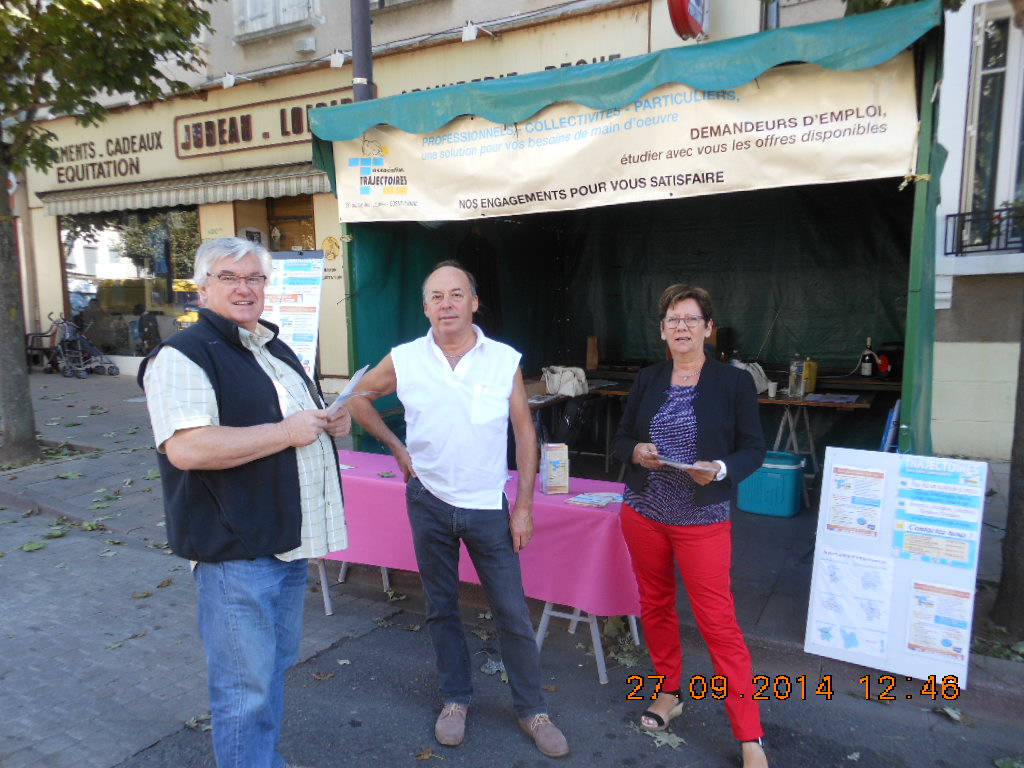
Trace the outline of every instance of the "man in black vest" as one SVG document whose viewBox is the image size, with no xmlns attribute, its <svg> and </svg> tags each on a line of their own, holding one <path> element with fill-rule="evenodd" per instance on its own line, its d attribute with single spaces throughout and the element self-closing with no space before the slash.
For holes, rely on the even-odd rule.
<svg viewBox="0 0 1024 768">
<path fill-rule="evenodd" d="M 197 323 L 167 338 L 143 363 L 138 376 L 146 391 L 161 471 L 169 545 L 175 553 L 192 561 L 198 592 L 198 622 L 207 657 L 215 755 L 220 768 L 281 768 L 287 764 L 277 750 L 283 713 L 284 673 L 297 659 L 309 558 L 346 548 L 347 541 L 336 454 L 331 438 L 347 435 L 351 418 L 344 407 L 329 415 L 317 390 L 292 350 L 277 337 L 277 327 L 260 319 L 272 258 L 261 245 L 237 237 L 206 242 L 196 251 L 195 278 L 203 305 Z"/>
</svg>

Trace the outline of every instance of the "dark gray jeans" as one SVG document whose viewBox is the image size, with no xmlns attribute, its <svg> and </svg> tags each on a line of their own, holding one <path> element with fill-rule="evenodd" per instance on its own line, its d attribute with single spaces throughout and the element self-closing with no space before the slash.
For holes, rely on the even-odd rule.
<svg viewBox="0 0 1024 768">
<path fill-rule="evenodd" d="M 520 718 L 530 717 L 547 711 L 541 691 L 540 659 L 525 599 L 518 555 L 513 550 L 509 521 L 508 503 L 505 499 L 501 510 L 462 509 L 445 503 L 428 492 L 419 480 L 413 476 L 406 486 L 407 509 L 413 535 L 417 560 L 426 599 L 426 626 L 434 648 L 444 703 L 456 702 L 468 707 L 472 698 L 470 658 L 458 604 L 459 588 L 458 564 L 460 540 L 464 541 L 488 599 L 497 629 L 500 649 L 512 692 L 514 708 Z"/>
</svg>

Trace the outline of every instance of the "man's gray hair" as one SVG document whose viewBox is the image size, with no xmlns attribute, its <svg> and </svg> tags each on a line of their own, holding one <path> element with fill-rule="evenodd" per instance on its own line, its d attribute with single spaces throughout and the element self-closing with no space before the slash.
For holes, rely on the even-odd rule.
<svg viewBox="0 0 1024 768">
<path fill-rule="evenodd" d="M 197 249 L 194 264 L 194 274 L 193 281 L 199 286 L 206 286 L 209 280 L 208 275 L 214 264 L 224 259 L 229 259 L 231 263 L 236 263 L 250 254 L 255 255 L 260 263 L 263 274 L 270 277 L 273 267 L 273 260 L 267 249 L 260 244 L 243 238 L 233 237 L 226 237 L 205 242 Z"/>
<path fill-rule="evenodd" d="M 470 285 L 471 293 L 471 297 L 477 297 L 477 285 L 475 276 L 457 261 L 449 259 L 440 262 L 435 265 L 424 280 L 421 288 L 424 302 L 428 300 L 426 289 L 426 285 L 430 278 L 435 272 L 444 267 L 452 267 L 461 271 L 465 274 Z"/>
</svg>

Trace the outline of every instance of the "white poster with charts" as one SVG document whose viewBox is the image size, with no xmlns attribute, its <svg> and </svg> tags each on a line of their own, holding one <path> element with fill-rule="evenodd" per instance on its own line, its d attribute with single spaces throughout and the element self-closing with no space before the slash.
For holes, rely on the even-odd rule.
<svg viewBox="0 0 1024 768">
<path fill-rule="evenodd" d="M 828 447 L 825 459 L 805 641 L 805 651 L 927 681 L 953 679 L 960 688 L 966 687 L 972 619 L 987 474 L 985 462 L 865 451 Z"/>
</svg>

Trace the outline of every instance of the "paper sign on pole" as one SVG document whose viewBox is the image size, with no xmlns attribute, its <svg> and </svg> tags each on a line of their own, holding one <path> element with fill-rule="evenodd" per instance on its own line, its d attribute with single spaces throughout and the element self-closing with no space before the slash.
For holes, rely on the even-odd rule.
<svg viewBox="0 0 1024 768">
<path fill-rule="evenodd" d="M 805 644 L 805 651 L 923 680 L 950 681 L 961 688 L 966 688 L 976 576 L 988 466 L 983 462 L 831 448 L 826 451 Z"/>
<path fill-rule="evenodd" d="M 461 116 L 433 134 L 412 134 L 384 125 L 367 130 L 360 139 L 335 143 L 334 152 L 341 221 L 347 222 L 452 220 L 587 208 L 595 206 L 798 185 L 905 176 L 914 166 L 917 117 L 912 57 L 908 52 L 870 69 L 845 72 L 826 70 L 810 64 L 779 67 L 736 89 L 705 91 L 671 82 L 620 108 L 596 110 L 573 103 L 555 103 L 523 122 L 504 126 L 476 116 Z"/>
</svg>

